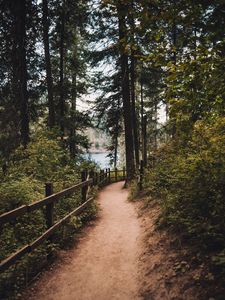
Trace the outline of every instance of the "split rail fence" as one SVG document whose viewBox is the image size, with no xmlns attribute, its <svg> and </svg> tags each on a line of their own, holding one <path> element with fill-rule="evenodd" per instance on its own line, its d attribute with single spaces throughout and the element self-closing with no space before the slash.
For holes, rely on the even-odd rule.
<svg viewBox="0 0 225 300">
<path fill-rule="evenodd" d="M 53 191 L 53 183 L 46 183 L 45 188 L 45 198 L 27 205 L 21 206 L 13 210 L 3 213 L 0 217 L 0 227 L 5 224 L 16 220 L 16 218 L 23 216 L 41 208 L 45 208 L 44 211 L 45 219 L 47 230 L 35 240 L 13 253 L 11 255 L 0 262 L 0 273 L 6 270 L 24 256 L 32 252 L 47 240 L 51 242 L 51 238 L 54 232 L 61 226 L 68 222 L 71 217 L 80 215 L 93 201 L 93 197 L 88 197 L 93 186 L 102 187 L 108 184 L 126 179 L 126 171 L 125 168 L 122 170 L 114 170 L 106 169 L 99 172 L 92 171 L 81 171 L 81 182 L 59 192 L 55 193 Z M 82 204 L 69 213 L 64 217 L 55 223 L 53 218 L 54 204 L 55 203 L 64 197 L 71 195 L 80 190 L 81 194 Z"/>
</svg>

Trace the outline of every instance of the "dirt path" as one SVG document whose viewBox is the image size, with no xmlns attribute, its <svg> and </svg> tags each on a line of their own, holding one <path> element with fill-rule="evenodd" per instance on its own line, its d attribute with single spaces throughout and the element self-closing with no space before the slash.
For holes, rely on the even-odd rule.
<svg viewBox="0 0 225 300">
<path fill-rule="evenodd" d="M 138 261 L 140 226 L 133 204 L 127 201 L 128 191 L 123 188 L 123 182 L 119 182 L 111 185 L 102 190 L 99 195 L 99 200 L 100 208 L 99 219 L 95 226 L 90 229 L 85 236 L 79 243 L 78 247 L 71 252 L 70 257 L 63 265 L 58 267 L 42 277 L 38 283 L 34 291 L 34 296 L 29 296 L 29 299 L 42 300 L 105 300 L 109 299 L 128 300 L 138 300 Z"/>
</svg>

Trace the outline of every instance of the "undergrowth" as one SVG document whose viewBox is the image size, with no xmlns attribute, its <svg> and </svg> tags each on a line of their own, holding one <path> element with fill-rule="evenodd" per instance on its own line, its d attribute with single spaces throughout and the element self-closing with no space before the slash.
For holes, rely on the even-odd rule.
<svg viewBox="0 0 225 300">
<path fill-rule="evenodd" d="M 16 208 L 22 205 L 31 203 L 44 198 L 44 186 L 46 182 L 52 182 L 54 186 L 54 192 L 56 192 L 80 182 L 80 170 L 91 167 L 90 162 L 88 163 L 79 158 L 72 160 L 51 132 L 38 132 L 26 149 L 18 148 L 12 156 L 7 169 L 7 173 L 0 175 L 1 182 L 0 187 L 0 214 Z M 21 288 L 27 285 L 30 280 L 39 272 L 47 262 L 46 258 L 48 253 L 55 253 L 59 248 L 66 247 L 73 242 L 74 235 L 81 226 L 95 215 L 97 207 L 94 203 L 79 216 L 71 218 L 69 222 L 58 230 L 54 235 L 51 244 L 47 241 L 33 252 L 21 259 L 14 265 L 0 275 L 0 299 L 15 299 L 16 295 Z M 18 218 L 11 222 L 3 225 L 0 229 L 0 260 L 4 259 L 17 250 L 30 243 L 46 231 L 45 208 L 42 208 Z M 81 204 L 80 189 L 71 196 L 60 199 L 54 206 L 54 218 L 55 222 L 63 217 Z"/>
<path fill-rule="evenodd" d="M 225 177 L 225 118 L 221 117 L 209 122 L 200 121 L 196 122 L 191 136 L 186 140 L 179 137 L 161 146 L 153 155 L 154 161 L 145 171 L 144 189 L 151 198 L 157 199 L 161 207 L 161 214 L 159 222 L 160 226 L 165 226 L 172 229 L 192 247 L 194 246 L 202 260 L 206 259 L 215 278 L 220 280 L 225 278 Z"/>
</svg>

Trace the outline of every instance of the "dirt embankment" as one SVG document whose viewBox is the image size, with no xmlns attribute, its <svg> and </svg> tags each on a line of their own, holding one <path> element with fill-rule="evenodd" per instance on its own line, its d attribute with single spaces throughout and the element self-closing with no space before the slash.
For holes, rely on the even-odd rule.
<svg viewBox="0 0 225 300">
<path fill-rule="evenodd" d="M 216 290 L 216 286 L 212 281 L 213 278 L 211 273 L 207 271 L 205 267 L 191 251 L 190 245 L 181 242 L 179 237 L 164 228 L 159 230 L 156 225 L 156 221 L 160 214 L 160 208 L 156 201 L 150 201 L 146 206 L 143 200 L 140 204 L 139 212 L 142 223 L 143 245 L 143 251 L 140 257 L 140 261 L 139 268 L 142 275 L 140 293 L 144 300 L 225 300 L 225 295 L 221 298 L 214 297 Z M 211 292 L 209 289 L 209 285 L 214 285 L 215 289 Z"/>
</svg>

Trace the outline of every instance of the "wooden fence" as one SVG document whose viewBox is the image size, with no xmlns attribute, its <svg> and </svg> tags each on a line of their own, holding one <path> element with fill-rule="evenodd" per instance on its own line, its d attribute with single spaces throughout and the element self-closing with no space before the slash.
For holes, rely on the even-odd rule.
<svg viewBox="0 0 225 300">
<path fill-rule="evenodd" d="M 106 169 L 99 172 L 92 171 L 81 171 L 81 182 L 68 188 L 56 193 L 53 193 L 53 183 L 46 183 L 45 188 L 45 198 L 27 205 L 24 205 L 0 215 L 0 226 L 6 223 L 13 221 L 17 218 L 30 213 L 33 211 L 45 207 L 45 218 L 47 229 L 43 234 L 29 244 L 18 250 L 7 258 L 0 262 L 0 272 L 4 272 L 18 260 L 28 253 L 30 253 L 39 246 L 47 239 L 51 242 L 51 237 L 54 232 L 61 226 L 67 222 L 72 216 L 77 216 L 81 214 L 91 203 L 93 201 L 93 197 L 89 197 L 89 194 L 92 187 L 95 186 L 101 187 L 110 183 L 120 181 L 126 179 L 126 169 L 120 170 L 115 169 L 115 170 Z M 64 217 L 54 224 L 53 216 L 54 208 L 54 204 L 62 198 L 68 196 L 72 194 L 77 190 L 81 190 L 81 194 L 82 204 L 69 213 Z"/>
</svg>

